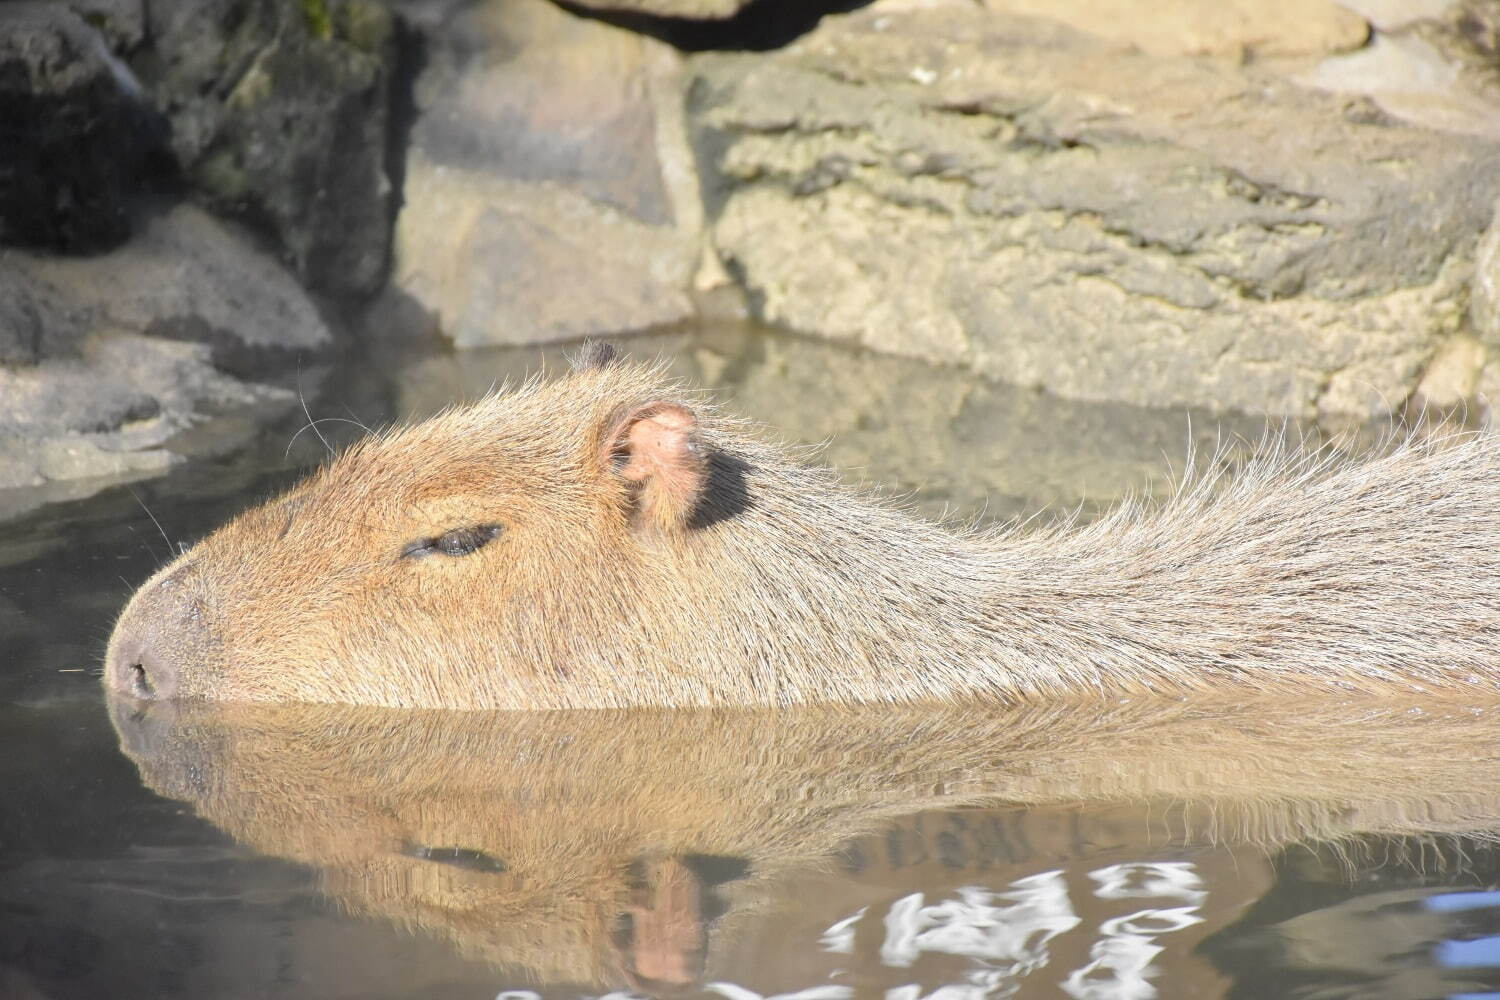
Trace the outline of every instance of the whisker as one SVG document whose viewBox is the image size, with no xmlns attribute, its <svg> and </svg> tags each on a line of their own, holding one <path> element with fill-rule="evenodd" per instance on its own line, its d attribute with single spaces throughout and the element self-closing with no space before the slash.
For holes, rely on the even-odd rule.
<svg viewBox="0 0 1500 1000">
<path fill-rule="evenodd" d="M 334 450 L 326 439 L 317 429 L 317 425 L 324 422 L 338 422 L 347 423 L 359 427 L 367 433 L 373 436 L 373 432 L 365 425 L 359 421 L 341 417 L 324 417 L 309 421 L 291 437 L 284 452 L 283 461 L 289 457 L 290 450 L 298 437 L 308 429 L 313 429 L 331 456 Z"/>
<path fill-rule="evenodd" d="M 344 408 L 351 418 L 350 422 L 359 427 L 369 436 L 374 436 L 375 432 L 364 423 L 357 418 L 357 414 L 345 403 Z"/>
<path fill-rule="evenodd" d="M 327 440 L 317 428 L 318 421 L 313 419 L 308 408 L 302 386 L 300 364 L 299 358 L 298 383 L 298 397 L 305 416 L 309 422 L 308 426 L 313 428 L 316 435 L 323 444 L 329 455 L 333 455 L 333 449 Z M 288 453 L 290 448 L 289 442 Z"/>
<path fill-rule="evenodd" d="M 127 486 L 127 489 L 146 513 L 156 527 L 167 546 L 169 554 L 175 546 L 168 536 L 160 522 L 132 487 Z"/>
</svg>

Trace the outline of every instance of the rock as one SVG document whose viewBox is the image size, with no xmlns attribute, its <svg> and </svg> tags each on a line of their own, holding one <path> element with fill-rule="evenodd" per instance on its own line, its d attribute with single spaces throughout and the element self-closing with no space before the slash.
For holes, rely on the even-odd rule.
<svg viewBox="0 0 1500 1000">
<path fill-rule="evenodd" d="M 1396 31 L 1408 26 L 1415 21 L 1440 17 L 1454 4 L 1456 0 L 1340 0 L 1340 5 L 1360 15 L 1382 32 Z"/>
<path fill-rule="evenodd" d="M 417 88 L 419 116 L 412 132 L 396 238 L 394 283 L 438 316 L 444 332 L 461 346 L 547 341 L 648 327 L 680 320 L 693 310 L 689 290 L 702 247 L 702 213 L 693 161 L 681 118 L 681 57 L 660 42 L 565 13 L 543 0 L 478 4 L 428 40 L 428 62 Z"/>
<path fill-rule="evenodd" d="M 1286 80 L 1222 62 L 1160 57 L 1052 22 L 957 6 L 891 13 L 877 7 L 837 18 L 772 57 L 706 53 L 695 58 L 690 116 L 714 196 L 713 239 L 763 320 L 904 355 L 972 366 L 987 375 L 1077 398 L 1169 406 L 1186 404 L 1300 415 L 1383 413 L 1408 398 L 1439 344 L 1461 328 L 1474 247 L 1500 185 L 1500 146 L 1481 138 L 1414 127 L 1386 115 L 1363 98 L 1302 89 Z"/>
<path fill-rule="evenodd" d="M 35 280 L 17 263 L 22 259 L 20 253 L 0 251 L 0 365 L 33 365 L 44 357 L 76 353 L 79 342 L 89 329 L 89 311 L 66 293 L 45 282 Z"/>
<path fill-rule="evenodd" d="M 1330 91 L 1368 95 L 1379 110 L 1410 123 L 1438 130 L 1466 133 L 1495 141 L 1500 139 L 1500 116 L 1494 104 L 1500 90 L 1471 89 L 1462 84 L 1464 66 L 1421 37 L 1381 34 L 1364 50 L 1329 59 L 1297 79 L 1304 85 Z"/>
<path fill-rule="evenodd" d="M 158 474 L 188 455 L 211 454 L 246 444 L 262 425 L 285 414 L 296 401 L 294 393 L 235 377 L 264 369 L 268 362 L 301 361 L 329 350 L 333 337 L 311 301 L 289 273 L 224 223 L 189 205 L 178 205 L 137 224 L 137 237 L 112 252 L 92 257 L 70 257 L 11 250 L 0 254 L 0 518 L 47 502 L 84 496 L 116 481 Z"/>
<path fill-rule="evenodd" d="M 1500 423 L 1500 361 L 1490 361 L 1482 371 L 1476 388 L 1475 395 L 1478 401 L 1483 424 L 1494 430 Z"/>
<path fill-rule="evenodd" d="M 4 136 L 4 152 L 0 159 L 0 243 L 43 247 L 64 251 L 95 251 L 118 244 L 129 235 L 128 202 L 146 157 L 160 136 L 128 69 L 111 54 L 101 34 L 63 5 L 30 2 L 0 4 L 0 135 Z"/>
<path fill-rule="evenodd" d="M 1236 59 L 1316 56 L 1358 48 L 1366 42 L 1370 30 L 1364 17 L 1342 5 L 1324 0 L 1170 0 L 1143 5 L 1139 0 L 985 0 L 987 8 L 1004 13 L 1045 17 L 1088 33 L 1133 45 L 1153 55 L 1203 55 Z"/>
<path fill-rule="evenodd" d="M 1500 200 L 1492 206 L 1488 226 L 1479 242 L 1475 252 L 1473 279 L 1470 292 L 1469 319 L 1472 329 L 1483 341 L 1493 347 L 1500 348 Z"/>
<path fill-rule="evenodd" d="M 128 51 L 137 47 L 145 39 L 146 29 L 145 0 L 66 0 L 67 6 L 86 22 L 100 32 L 112 51 L 117 52 Z"/>
<path fill-rule="evenodd" d="M 1468 336 L 1458 336 L 1444 342 L 1428 365 L 1415 392 L 1414 401 L 1420 406 L 1444 409 L 1463 406 L 1474 399 L 1487 360 L 1484 346 Z"/>
<path fill-rule="evenodd" d="M 137 238 L 111 253 L 85 258 L 51 256 L 12 251 L 0 257 L 0 290 L 18 288 L 20 295 L 0 305 L 0 319 L 16 317 L 15 333 L 9 335 L 0 327 L 0 351 L 21 362 L 72 353 L 85 333 L 115 329 L 204 341 L 213 346 L 217 363 L 231 368 L 248 367 L 254 362 L 324 351 L 332 346 L 332 335 L 312 302 L 289 273 L 226 224 L 187 204 L 159 211 L 142 224 Z"/>
<path fill-rule="evenodd" d="M 143 80 L 172 124 L 172 148 L 186 175 L 212 207 L 264 227 L 276 240 L 300 277 L 313 287 L 338 293 L 374 292 L 384 276 L 389 246 L 389 183 L 384 170 L 391 72 L 395 61 L 393 16 L 383 4 L 370 0 L 155 0 L 147 8 L 151 52 L 135 59 Z"/>
<path fill-rule="evenodd" d="M 184 434 L 206 423 L 224 421 L 240 432 L 247 424 L 234 418 L 250 410 L 259 422 L 287 413 L 295 404 L 295 395 L 288 390 L 240 382 L 213 367 L 210 346 L 123 333 L 110 333 L 86 337 L 77 358 L 53 359 L 22 369 L 0 369 L 0 517 L 13 516 L 44 502 L 81 497 L 116 482 L 160 474 L 189 454 L 200 454 L 243 443 L 241 439 Z M 184 440 L 196 441 L 197 447 L 184 448 Z"/>
</svg>

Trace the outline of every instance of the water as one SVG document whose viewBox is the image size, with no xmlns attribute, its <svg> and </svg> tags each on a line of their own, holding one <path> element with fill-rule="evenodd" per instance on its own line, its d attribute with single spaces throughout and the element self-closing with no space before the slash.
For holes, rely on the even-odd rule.
<svg viewBox="0 0 1500 1000">
<path fill-rule="evenodd" d="M 671 996 L 978 1000 L 982 997 L 1419 997 L 1500 994 L 1500 864 L 1489 840 L 1500 825 L 1500 741 L 1491 739 L 1493 706 L 1205 704 L 1005 712 L 593 713 L 539 715 L 407 713 L 338 708 L 230 709 L 106 706 L 96 675 L 113 614 L 165 555 L 288 481 L 323 448 L 296 420 L 271 429 L 255 448 L 0 525 L 0 932 L 0 997 L 599 997 L 632 991 Z M 735 409 L 774 422 L 796 441 L 832 440 L 823 458 L 906 492 L 926 511 L 983 509 L 990 518 L 1081 506 L 1085 515 L 1131 489 L 1160 489 L 1188 444 L 1211 449 L 1219 433 L 1209 417 L 1062 402 L 943 371 L 730 328 L 631 342 L 635 352 L 664 352 L 684 377 L 724 388 Z M 329 373 L 306 372 L 312 414 L 375 423 L 419 415 L 559 359 L 534 350 L 451 355 L 377 347 Z M 335 446 L 358 429 L 333 422 L 320 427 Z M 1254 437 L 1260 425 L 1242 420 L 1229 431 Z"/>
</svg>

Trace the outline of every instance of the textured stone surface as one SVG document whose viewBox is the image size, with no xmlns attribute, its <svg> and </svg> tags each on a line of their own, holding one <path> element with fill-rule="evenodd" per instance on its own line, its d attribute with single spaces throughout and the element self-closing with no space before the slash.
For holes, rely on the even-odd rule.
<svg viewBox="0 0 1500 1000">
<path fill-rule="evenodd" d="M 565 13 L 542 0 L 521 0 L 504 4 L 479 4 L 451 20 L 429 40 L 428 65 L 418 85 L 419 117 L 413 131 L 396 239 L 395 282 L 439 317 L 444 332 L 460 345 L 537 342 L 647 327 L 680 319 L 692 312 L 688 291 L 700 251 L 702 218 L 693 165 L 681 122 L 681 58 L 660 42 Z"/>
<path fill-rule="evenodd" d="M 1428 365 L 1416 390 L 1414 401 L 1417 405 L 1442 408 L 1461 407 L 1474 400 L 1486 361 L 1486 351 L 1482 344 L 1468 336 L 1456 336 L 1442 343 Z"/>
<path fill-rule="evenodd" d="M 1478 244 L 1475 252 L 1474 271 L 1471 287 L 1469 318 L 1472 329 L 1486 343 L 1493 347 L 1500 347 L 1500 200 L 1492 208 L 1488 226 Z"/>
<path fill-rule="evenodd" d="M 129 235 L 128 202 L 147 153 L 159 138 L 151 111 L 145 106 L 130 71 L 110 53 L 103 35 L 63 5 L 27 2 L 0 4 L 0 243 L 45 247 L 65 251 L 95 251 L 118 244 Z"/>
<path fill-rule="evenodd" d="M 305 292 L 278 262 L 255 248 L 230 227 L 191 205 L 179 205 L 149 217 L 131 242 L 111 253 L 90 257 L 65 257 L 12 251 L 0 257 L 0 288 L 18 287 L 20 296 L 0 307 L 0 322 L 10 314 L 19 318 L 17 361 L 70 353 L 84 333 L 115 328 L 212 343 L 222 363 L 234 365 L 256 355 L 317 352 L 331 346 L 333 336 Z M 0 327 L 0 352 L 10 339 Z"/>
<path fill-rule="evenodd" d="M 213 367 L 209 346 L 119 333 L 86 337 L 78 357 L 50 360 L 23 369 L 0 369 L 0 511 L 15 513 L 5 489 L 44 487 L 54 483 L 88 479 L 93 489 L 115 481 L 157 474 L 183 458 L 180 436 L 191 428 L 234 411 L 255 410 L 259 420 L 284 413 L 296 404 L 294 395 L 286 390 L 239 382 Z"/>
<path fill-rule="evenodd" d="M 1440 17 L 1455 4 L 1455 0 L 1340 0 L 1340 5 L 1360 15 L 1381 31 L 1394 31 L 1408 26 L 1415 21 Z"/>
<path fill-rule="evenodd" d="M 0 517 L 46 501 L 81 496 L 114 481 L 157 474 L 185 456 L 234 447 L 295 405 L 295 394 L 238 377 L 269 362 L 309 359 L 331 347 L 332 336 L 307 295 L 281 265 L 201 209 L 183 204 L 136 223 L 137 235 L 120 249 L 92 257 L 70 257 L 12 250 L 0 253 Z"/>
<path fill-rule="evenodd" d="M 384 168 L 391 69 L 394 63 L 394 21 L 387 7 L 373 0 L 155 0 L 147 6 L 150 49 L 134 60 L 158 107 L 170 118 L 172 151 L 195 187 L 217 211 L 238 215 L 272 234 L 299 275 L 312 286 L 337 292 L 371 292 L 384 277 L 389 245 L 389 184 Z"/>
<path fill-rule="evenodd" d="M 20 253 L 0 251 L 0 365 L 19 366 L 33 364 L 47 356 L 73 354 L 89 327 L 89 311 L 64 291 L 32 277 L 19 263 L 24 259 Z"/>
<path fill-rule="evenodd" d="M 142 43 L 146 33 L 146 0 L 65 0 L 66 5 L 88 23 L 99 31 L 112 49 L 117 52 L 130 50 Z"/>
<path fill-rule="evenodd" d="M 900 13 L 878 7 L 835 19 L 774 57 L 697 56 L 690 114 L 709 170 L 714 239 L 764 319 L 793 328 L 931 360 L 965 363 L 995 377 L 1076 397 L 1164 405 L 1195 404 L 1303 415 L 1382 413 L 1408 399 L 1439 344 L 1462 327 L 1474 246 L 1500 186 L 1500 147 L 1479 137 L 1435 132 L 1397 121 L 1363 98 L 1308 89 L 1228 63 L 1158 57 L 1051 22 L 953 5 Z"/>
<path fill-rule="evenodd" d="M 1365 42 L 1370 32 L 1365 18 L 1341 5 L 1323 0 L 1165 0 L 1143 4 L 1140 0 L 986 0 L 985 6 L 994 11 L 1048 18 L 1085 32 L 1131 44 L 1155 55 L 1207 55 L 1237 59 L 1313 56 L 1356 48 Z"/>
<path fill-rule="evenodd" d="M 1379 110 L 1409 123 L 1438 130 L 1466 133 L 1493 141 L 1500 140 L 1500 111 L 1495 103 L 1500 91 L 1465 73 L 1464 63 L 1417 35 L 1378 35 L 1371 45 L 1357 52 L 1331 58 L 1297 78 L 1307 86 L 1342 93 L 1367 95 Z"/>
</svg>

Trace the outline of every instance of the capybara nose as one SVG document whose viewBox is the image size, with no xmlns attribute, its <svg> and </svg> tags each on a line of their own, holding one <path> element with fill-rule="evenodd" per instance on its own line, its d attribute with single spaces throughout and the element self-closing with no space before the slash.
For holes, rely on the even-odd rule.
<svg viewBox="0 0 1500 1000">
<path fill-rule="evenodd" d="M 110 644 L 105 671 L 107 683 L 114 690 L 143 700 L 160 700 L 174 698 L 178 688 L 178 671 L 170 659 L 161 655 L 146 637 L 132 633 L 122 626 L 118 628 Z"/>
<path fill-rule="evenodd" d="M 106 655 L 105 680 L 111 689 L 138 699 L 158 701 L 177 697 L 181 689 L 181 671 L 186 659 L 201 653 L 208 635 L 200 602 L 201 590 L 196 581 L 197 568 L 186 560 L 168 572 L 143 586 L 132 598 L 115 627 Z"/>
</svg>

